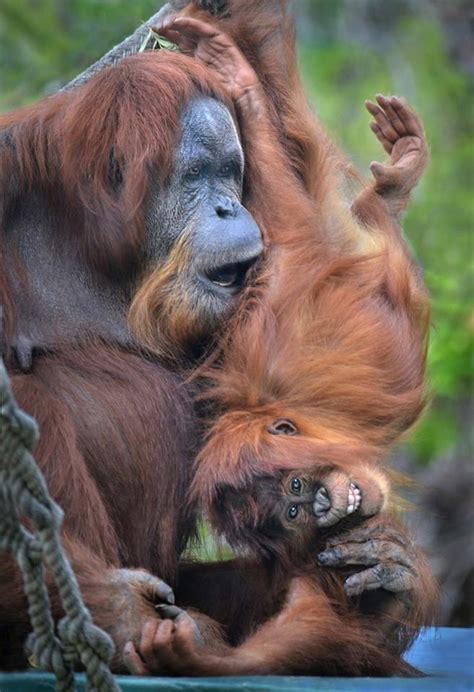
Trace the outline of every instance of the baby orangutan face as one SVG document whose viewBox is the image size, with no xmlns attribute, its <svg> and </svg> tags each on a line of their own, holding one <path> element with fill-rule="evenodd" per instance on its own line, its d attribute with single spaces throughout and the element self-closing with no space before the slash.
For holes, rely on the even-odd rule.
<svg viewBox="0 0 474 692">
<path fill-rule="evenodd" d="M 357 485 L 343 474 L 334 471 L 323 480 L 304 472 L 291 473 L 282 481 L 282 496 L 284 505 L 282 517 L 282 522 L 288 526 L 309 524 L 324 527 L 334 525 L 360 508 L 362 499 L 361 491 Z"/>
<path fill-rule="evenodd" d="M 382 510 L 388 498 L 389 488 L 386 478 L 379 470 L 362 466 L 354 468 L 350 475 L 341 469 L 317 466 L 308 469 L 281 473 L 274 476 L 255 477 L 252 485 L 241 489 L 224 488 L 220 491 L 215 507 L 214 521 L 233 545 L 248 548 L 260 554 L 282 557 L 290 554 L 302 556 L 310 549 L 314 551 L 315 543 L 323 531 L 325 536 L 341 522 L 350 517 L 355 521 L 375 515 Z"/>
</svg>

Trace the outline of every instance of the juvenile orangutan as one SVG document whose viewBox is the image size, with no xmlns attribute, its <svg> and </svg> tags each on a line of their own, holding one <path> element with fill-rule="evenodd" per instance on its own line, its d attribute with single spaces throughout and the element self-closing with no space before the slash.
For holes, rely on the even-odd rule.
<svg viewBox="0 0 474 692">
<path fill-rule="evenodd" d="M 130 644 L 127 654 L 131 670 L 137 674 L 227 675 L 308 673 L 350 675 L 408 675 L 417 673 L 382 643 L 387 631 L 376 629 L 372 621 L 349 607 L 339 575 L 329 572 L 316 573 L 314 567 L 314 551 L 326 544 L 332 527 L 353 527 L 360 518 L 377 514 L 385 500 L 384 490 L 371 473 L 365 477 L 355 471 L 358 483 L 365 488 L 364 497 L 355 482 L 347 483 L 346 473 L 316 466 L 311 468 L 256 477 L 253 487 L 247 486 L 243 497 L 241 489 L 228 490 L 219 515 L 222 530 L 230 541 L 245 547 L 262 563 L 260 576 L 263 599 L 254 613 L 255 620 L 259 609 L 273 605 L 271 616 L 240 646 L 230 647 L 216 628 L 214 642 L 205 646 L 199 628 L 190 613 L 173 606 L 159 606 L 159 614 L 166 619 L 151 621 L 144 627 L 138 653 Z M 242 603 L 243 610 L 255 604 Z M 209 643 L 209 630 L 205 635 Z"/>
<path fill-rule="evenodd" d="M 197 461 L 193 488 L 215 527 L 236 549 L 243 549 L 261 559 L 262 624 L 236 647 L 219 638 L 205 645 L 189 612 L 163 608 L 161 613 L 176 617 L 147 624 L 139 647 L 128 646 L 128 663 L 136 673 L 167 672 L 189 675 L 234 675 L 284 673 L 374 675 L 408 674 L 410 670 L 400 657 L 433 605 L 433 589 L 428 571 L 423 575 L 427 586 L 418 607 L 407 613 L 404 602 L 395 598 L 384 616 L 363 615 L 350 600 L 362 591 L 357 573 L 345 580 L 331 570 L 314 571 L 314 546 L 327 544 L 328 534 L 383 511 L 389 499 L 389 482 L 378 465 L 418 418 L 424 406 L 424 374 L 429 311 L 426 291 L 401 235 L 398 219 L 425 167 L 427 152 L 422 126 L 412 110 L 395 97 L 366 104 L 374 119 L 372 129 L 390 156 L 388 164 L 371 164 L 374 182 L 364 189 L 349 208 L 343 195 L 340 159 L 333 147 L 308 137 L 314 175 L 310 189 L 296 176 L 269 115 L 265 95 L 256 74 L 227 34 L 209 23 L 183 16 L 159 31 L 212 68 L 234 101 L 251 176 L 265 182 L 266 200 L 260 200 L 258 221 L 268 242 L 267 259 L 223 341 L 222 358 L 208 368 L 206 396 L 218 412 Z M 365 588 L 392 587 L 376 567 L 364 571 Z M 397 644 L 389 640 L 393 625 L 403 620 L 406 626 Z M 404 583 L 410 579 L 409 563 L 389 578 Z"/>
</svg>

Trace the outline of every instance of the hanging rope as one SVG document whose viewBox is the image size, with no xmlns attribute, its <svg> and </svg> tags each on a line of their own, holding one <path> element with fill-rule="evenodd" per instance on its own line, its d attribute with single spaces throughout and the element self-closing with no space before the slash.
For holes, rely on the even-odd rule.
<svg viewBox="0 0 474 692">
<path fill-rule="evenodd" d="M 3 362 L 0 357 L 0 550 L 11 553 L 21 570 L 32 629 L 27 645 L 39 667 L 54 672 L 57 678 L 57 689 L 61 692 L 73 692 L 75 688 L 73 671 L 79 663 L 84 667 L 89 690 L 100 692 L 118 692 L 119 688 L 108 667 L 113 651 L 113 642 L 106 633 L 92 623 L 91 615 L 83 603 L 75 576 L 62 549 L 59 536 L 63 513 L 59 506 L 50 498 L 45 481 L 32 456 L 32 452 L 38 438 L 38 433 L 35 421 L 20 410 L 13 397 Z M 47 590 L 44 579 L 44 568 L 48 569 L 56 585 L 65 614 L 58 624 L 56 634 Z M 20 517 L 26 519 L 32 531 L 27 530 L 20 521 Z"/>
</svg>

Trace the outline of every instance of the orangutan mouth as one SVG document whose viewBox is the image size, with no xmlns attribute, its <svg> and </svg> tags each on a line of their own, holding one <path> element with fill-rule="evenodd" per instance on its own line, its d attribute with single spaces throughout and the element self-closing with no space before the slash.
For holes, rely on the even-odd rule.
<svg viewBox="0 0 474 692">
<path fill-rule="evenodd" d="M 258 258 L 258 255 L 244 261 L 226 264 L 206 272 L 206 278 L 213 284 L 225 289 L 239 290 L 244 286 L 249 270 L 255 263 Z"/>
</svg>

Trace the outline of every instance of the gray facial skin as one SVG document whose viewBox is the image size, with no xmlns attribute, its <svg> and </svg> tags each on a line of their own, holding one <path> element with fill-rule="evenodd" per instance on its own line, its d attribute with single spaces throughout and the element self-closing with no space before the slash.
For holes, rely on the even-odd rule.
<svg viewBox="0 0 474 692">
<path fill-rule="evenodd" d="M 241 204 L 244 157 L 235 124 L 227 108 L 211 98 L 199 98 L 188 104 L 182 116 L 182 137 L 176 152 L 172 173 L 165 187 L 152 190 L 147 217 L 149 252 L 152 264 L 157 265 L 165 261 L 178 238 L 185 236 L 191 264 L 186 274 L 186 286 L 179 287 L 193 298 L 194 311 L 200 314 L 203 322 L 212 328 L 227 310 L 242 286 L 248 268 L 261 254 L 263 247 L 260 231 L 251 215 Z"/>
<path fill-rule="evenodd" d="M 189 103 L 182 115 L 182 136 L 177 148 L 172 172 L 164 186 L 150 189 L 146 214 L 146 273 L 163 264 L 177 241 L 185 233 L 189 250 L 189 265 L 184 273 L 185 289 L 192 292 L 193 315 L 201 315 L 211 330 L 227 311 L 243 282 L 246 270 L 262 251 L 262 242 L 259 230 L 251 216 L 241 205 L 243 166 L 243 155 L 234 122 L 226 107 L 210 98 L 199 98 Z M 16 306 L 18 331 L 14 348 L 18 363 L 22 369 L 29 370 L 33 349 L 52 349 L 59 344 L 70 345 L 89 335 L 126 347 L 134 344 L 127 325 L 128 307 L 135 288 L 136 278 L 124 276 L 113 277 L 100 274 L 88 265 L 71 246 L 48 205 L 39 193 L 32 192 L 12 218 L 3 238 L 8 270 Z"/>
</svg>

